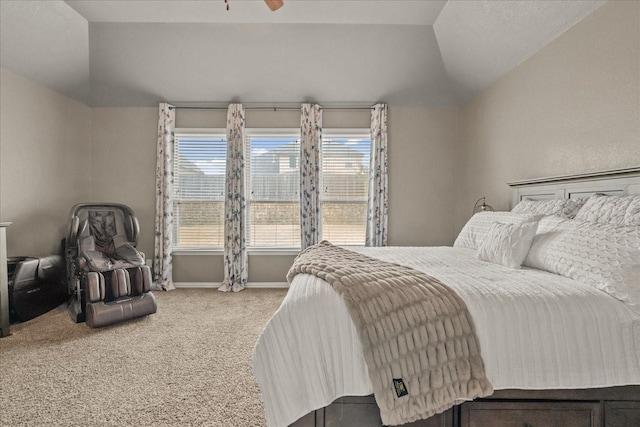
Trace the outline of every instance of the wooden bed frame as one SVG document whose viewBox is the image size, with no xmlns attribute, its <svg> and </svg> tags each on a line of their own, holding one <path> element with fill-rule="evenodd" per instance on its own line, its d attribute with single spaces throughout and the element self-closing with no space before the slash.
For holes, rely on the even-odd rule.
<svg viewBox="0 0 640 427">
<path fill-rule="evenodd" d="M 620 427 L 640 426 L 640 385 L 577 390 L 498 390 L 490 397 L 467 402 L 427 419 L 402 425 L 406 427 L 500 427 L 513 426 Z M 525 198 L 537 200 L 547 199 L 587 197 L 595 193 L 611 195 L 640 195 L 640 167 L 635 167 L 578 175 L 562 176 L 512 182 L 507 184 L 514 190 L 513 205 Z M 382 425 L 375 399 L 372 395 L 360 397 L 351 396 L 339 398 L 328 406 L 311 412 L 294 423 L 291 427 L 377 427 Z"/>
<path fill-rule="evenodd" d="M 640 167 L 630 168 L 576 175 L 561 176 L 511 182 L 507 184 L 514 190 L 513 205 L 525 198 L 536 200 L 566 198 L 582 198 L 597 193 L 615 196 L 632 195 L 640 195 Z"/>
</svg>

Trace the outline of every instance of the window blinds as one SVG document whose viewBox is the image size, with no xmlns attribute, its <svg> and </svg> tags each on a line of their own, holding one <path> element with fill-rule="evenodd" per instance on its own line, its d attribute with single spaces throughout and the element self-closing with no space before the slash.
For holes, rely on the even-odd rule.
<svg viewBox="0 0 640 427">
<path fill-rule="evenodd" d="M 321 190 L 320 197 L 322 216 L 322 239 L 327 240 L 335 244 L 350 245 L 363 245 L 365 240 L 369 175 L 370 149 L 370 136 L 366 134 L 354 135 L 323 135 L 321 151 Z"/>
<path fill-rule="evenodd" d="M 224 216 L 225 175 L 226 159 L 226 137 L 223 133 L 201 135 L 193 134 L 177 134 L 175 139 L 174 166 L 174 245 L 178 247 L 222 247 L 224 242 L 224 230 L 223 226 Z"/>
<path fill-rule="evenodd" d="M 300 194 L 299 190 L 300 182 L 300 142 L 298 136 L 284 136 L 248 135 L 247 139 L 245 159 L 248 159 L 247 175 L 250 183 L 248 187 L 248 217 L 247 245 L 251 247 L 300 247 Z"/>
<path fill-rule="evenodd" d="M 248 131 L 245 143 L 245 180 L 247 211 L 247 245 L 252 248 L 300 248 L 300 143 L 297 129 L 274 131 Z M 226 149 L 226 136 L 224 130 L 209 133 L 177 132 L 174 157 L 174 248 L 222 248 L 224 241 L 224 208 Z M 320 200 L 321 206 L 321 238 L 341 245 L 362 245 L 365 241 L 370 153 L 370 137 L 366 130 L 342 130 L 324 129 L 321 150 Z"/>
</svg>

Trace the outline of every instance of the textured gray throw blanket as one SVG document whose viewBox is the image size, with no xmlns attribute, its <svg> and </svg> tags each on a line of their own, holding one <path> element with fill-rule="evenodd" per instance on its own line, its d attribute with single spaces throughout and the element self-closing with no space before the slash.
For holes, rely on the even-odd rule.
<svg viewBox="0 0 640 427">
<path fill-rule="evenodd" d="M 383 423 L 387 425 L 396 425 L 423 419 L 444 411 L 460 401 L 489 395 L 494 391 L 486 377 L 478 343 L 470 314 L 461 298 L 452 290 L 434 278 L 410 268 L 382 261 L 335 246 L 326 241 L 308 248 L 297 257 L 287 276 L 289 283 L 296 274 L 312 274 L 328 282 L 344 299 L 358 333 Z"/>
</svg>

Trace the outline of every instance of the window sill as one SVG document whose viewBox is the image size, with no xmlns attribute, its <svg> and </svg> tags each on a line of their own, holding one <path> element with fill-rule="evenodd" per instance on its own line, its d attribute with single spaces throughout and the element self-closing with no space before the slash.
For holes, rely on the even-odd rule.
<svg viewBox="0 0 640 427">
<path fill-rule="evenodd" d="M 302 251 L 298 248 L 248 248 L 248 255 L 261 256 L 296 256 Z"/>
<path fill-rule="evenodd" d="M 179 255 L 177 256 L 190 255 L 200 256 L 203 255 L 223 255 L 225 251 L 221 248 L 181 248 L 172 250 L 172 255 Z"/>
<path fill-rule="evenodd" d="M 290 248 L 252 248 L 248 249 L 248 256 L 296 256 L 300 253 L 300 249 Z M 190 248 L 181 248 L 173 250 L 172 255 L 183 256 L 220 256 L 224 255 L 224 249 Z"/>
</svg>

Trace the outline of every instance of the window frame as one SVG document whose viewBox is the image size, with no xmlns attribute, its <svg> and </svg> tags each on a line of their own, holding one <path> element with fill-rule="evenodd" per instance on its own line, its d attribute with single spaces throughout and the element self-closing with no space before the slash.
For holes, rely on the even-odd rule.
<svg viewBox="0 0 640 427">
<path fill-rule="evenodd" d="M 178 167 L 176 154 L 179 149 L 178 137 L 207 137 L 218 138 L 223 137 L 226 142 L 227 137 L 226 128 L 174 128 L 174 142 L 175 140 L 173 163 L 174 161 L 174 173 L 175 175 Z M 209 245 L 178 245 L 179 237 L 177 228 L 172 234 L 172 244 L 173 248 L 172 253 L 177 255 L 188 254 L 188 253 L 201 255 L 210 254 L 221 254 L 225 251 L 223 246 Z M 174 200 L 173 221 L 174 227 L 178 227 L 180 219 L 175 207 L 179 199 L 176 195 L 176 190 L 174 187 Z M 179 181 L 179 176 L 176 177 Z"/>
<path fill-rule="evenodd" d="M 262 137 L 267 138 L 271 137 L 296 138 L 300 141 L 300 127 L 294 128 L 245 128 L 245 137 L 244 144 L 245 156 L 249 151 L 249 142 L 251 137 Z M 178 246 L 172 235 L 173 255 L 222 255 L 225 249 L 221 246 L 210 245 Z M 326 138 L 363 137 L 371 138 L 370 129 L 366 128 L 323 128 L 322 138 Z M 275 247 L 271 246 L 247 246 L 248 255 L 297 255 L 300 251 L 300 247 L 286 246 Z M 194 137 L 199 136 L 218 137 L 223 135 L 226 141 L 226 129 L 222 128 L 175 128 L 176 141 L 180 136 Z M 247 216 L 246 220 L 249 227 L 250 197 L 250 167 L 245 167 L 245 195 Z M 346 246 L 360 247 L 364 246 L 364 242 L 360 244 L 340 244 Z M 174 212 L 174 226 L 177 226 L 179 219 L 176 212 Z M 320 201 L 321 221 L 323 201 L 321 196 Z M 250 158 L 245 158 L 245 165 L 250 162 Z M 321 231 L 324 227 L 320 223 Z M 175 151 L 178 148 L 177 140 Z M 298 169 L 300 164 L 298 159 Z M 320 174 L 322 178 L 322 168 Z M 323 188 L 323 182 L 320 187 Z"/>
<path fill-rule="evenodd" d="M 296 255 L 300 252 L 301 246 L 254 246 L 249 244 L 248 233 L 250 233 L 250 218 L 249 218 L 251 199 L 250 140 L 252 137 L 267 138 L 292 138 L 301 139 L 301 131 L 299 127 L 294 128 L 245 128 L 245 139 L 244 143 L 245 157 L 245 197 L 246 217 L 247 225 L 246 229 L 247 235 L 247 250 L 250 255 Z M 299 169 L 300 163 L 299 158 L 297 168 Z"/>
<path fill-rule="evenodd" d="M 325 138 L 367 138 L 371 142 L 371 132 L 370 128 L 323 128 L 322 134 L 323 144 Z M 320 206 L 320 216 L 321 222 L 323 217 L 323 207 L 324 203 L 322 195 L 324 187 L 324 182 L 322 181 L 323 173 L 321 163 L 320 172 L 320 184 L 321 192 L 319 200 Z M 366 236 L 363 236 L 363 242 L 360 244 L 345 244 L 337 243 L 341 246 L 348 247 L 364 247 L 365 245 Z M 324 223 L 321 223 L 320 227 L 321 233 L 320 239 L 323 239 Z M 322 152 L 323 148 L 321 145 L 320 150 L 321 152 L 320 157 L 322 160 Z M 370 164 L 371 151 L 370 147 L 369 156 L 369 162 Z M 369 181 L 371 171 L 369 169 L 369 175 L 368 179 Z M 331 203 L 331 200 L 326 202 Z M 365 202 L 365 206 L 368 202 L 368 201 Z M 368 185 L 367 187 L 367 193 L 368 191 Z"/>
</svg>

